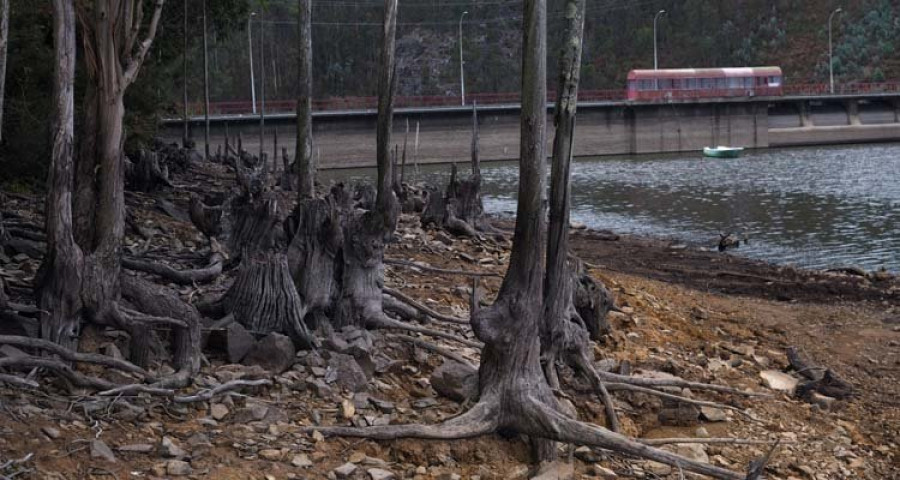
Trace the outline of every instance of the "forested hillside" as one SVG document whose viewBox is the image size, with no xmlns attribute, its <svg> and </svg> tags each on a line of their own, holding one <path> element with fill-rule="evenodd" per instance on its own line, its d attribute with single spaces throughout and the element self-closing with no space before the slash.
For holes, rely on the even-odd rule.
<svg viewBox="0 0 900 480">
<path fill-rule="evenodd" d="M 588 4 L 583 77 L 584 89 L 622 89 L 627 71 L 634 68 L 652 68 L 653 37 L 652 18 L 662 8 L 669 13 L 658 21 L 660 67 L 714 67 L 760 65 L 781 65 L 790 84 L 827 81 L 827 17 L 835 7 L 843 6 L 845 13 L 835 17 L 835 70 L 839 82 L 880 81 L 900 76 L 900 6 L 888 0 L 810 2 L 806 0 L 597 0 Z M 459 21 L 464 10 L 469 12 L 461 19 L 467 92 L 510 92 L 518 89 L 521 9 L 520 0 L 463 1 L 459 0 L 411 0 L 400 3 L 400 23 L 398 35 L 399 93 L 405 95 L 459 95 Z M 382 4 L 379 0 L 319 0 L 314 2 L 315 91 L 318 97 L 372 95 L 375 87 L 374 67 Z M 259 64 L 259 45 L 264 42 L 268 98 L 291 98 L 295 63 L 293 53 L 296 31 L 293 2 L 270 0 L 264 18 L 254 17 L 254 46 Z M 217 43 L 213 49 L 213 100 L 250 99 L 247 32 Z M 563 21 L 562 2 L 550 2 L 549 24 L 551 72 L 555 69 Z M 189 53 L 194 73 L 202 67 L 201 50 Z M 257 86 L 262 72 L 256 64 Z"/>
<path fill-rule="evenodd" d="M 838 82 L 875 82 L 900 78 L 900 6 L 892 0 L 829 1 L 786 0 L 594 0 L 587 7 L 582 89 L 622 89 L 628 69 L 653 67 L 653 15 L 662 8 L 669 12 L 659 20 L 659 55 L 661 68 L 782 65 L 788 84 L 828 81 L 827 24 L 828 14 L 839 5 L 846 11 L 835 18 L 835 71 Z M 401 0 L 397 47 L 399 95 L 459 95 L 459 20 L 464 11 L 462 26 L 467 93 L 516 92 L 520 82 L 521 0 Z M 296 59 L 296 2 L 292 0 L 217 0 L 208 2 L 211 101 L 249 101 L 251 97 L 248 24 L 252 32 L 255 78 L 258 94 L 264 77 L 267 99 L 291 99 L 295 97 Z M 5 159 L 16 158 L 14 165 L 3 159 L 4 174 L 31 173 L 40 178 L 47 154 L 45 142 L 49 105 L 45 94 L 53 68 L 49 6 L 29 0 L 11 0 L 10 44 L 6 94 Z M 319 98 L 375 95 L 377 49 L 383 5 L 382 0 L 313 0 L 314 93 Z M 156 114 L 174 115 L 181 112 L 184 40 L 184 0 L 166 0 L 157 44 L 145 72 L 127 95 L 129 139 L 145 139 L 155 128 Z M 188 0 L 187 45 L 189 101 L 199 103 L 203 98 L 202 2 Z M 563 21 L 562 2 L 549 2 L 550 82 L 554 80 Z"/>
</svg>

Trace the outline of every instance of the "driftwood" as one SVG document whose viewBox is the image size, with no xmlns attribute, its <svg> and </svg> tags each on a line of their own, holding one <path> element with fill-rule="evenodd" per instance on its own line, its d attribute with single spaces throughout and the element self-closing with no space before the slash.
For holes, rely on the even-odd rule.
<svg viewBox="0 0 900 480">
<path fill-rule="evenodd" d="M 793 369 L 808 379 L 808 381 L 800 384 L 796 387 L 795 395 L 808 401 L 811 399 L 813 393 L 818 393 L 825 396 L 840 399 L 851 398 L 855 393 L 852 385 L 838 376 L 833 370 L 815 364 L 803 356 L 797 347 L 789 347 L 786 352 L 790 364 Z"/>
</svg>

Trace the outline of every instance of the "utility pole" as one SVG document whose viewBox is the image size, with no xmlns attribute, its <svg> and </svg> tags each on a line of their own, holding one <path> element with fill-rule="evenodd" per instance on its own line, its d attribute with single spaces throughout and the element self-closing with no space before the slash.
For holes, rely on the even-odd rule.
<svg viewBox="0 0 900 480">
<path fill-rule="evenodd" d="M 255 116 L 257 112 L 256 99 L 255 80 L 253 64 L 253 55 L 252 32 L 252 18 L 257 14 L 252 11 L 248 20 L 248 31 L 249 59 L 250 75 L 251 85 L 252 107 L 252 112 Z"/>
<path fill-rule="evenodd" d="M 658 70 L 658 52 L 657 33 L 658 21 L 660 17 L 666 14 L 666 10 L 661 10 L 654 16 L 653 27 L 653 32 L 654 54 L 654 70 Z"/>
<path fill-rule="evenodd" d="M 205 116 L 205 157 L 208 161 L 210 157 L 210 107 L 209 84 L 208 38 L 207 25 L 207 0 L 203 0 L 203 37 L 204 59 L 204 106 Z"/>
<path fill-rule="evenodd" d="M 461 105 L 465 106 L 465 84 L 464 69 L 463 48 L 462 25 L 463 19 L 468 13 L 468 11 L 464 11 L 460 16 L 459 25 L 459 43 L 460 65 L 460 77 L 461 99 Z"/>
<path fill-rule="evenodd" d="M 832 24 L 833 19 L 835 15 L 842 12 L 842 8 L 838 8 L 833 11 L 829 17 L 828 28 L 829 50 L 829 62 L 830 84 L 830 93 L 834 95 L 834 82 L 833 59 Z"/>
</svg>

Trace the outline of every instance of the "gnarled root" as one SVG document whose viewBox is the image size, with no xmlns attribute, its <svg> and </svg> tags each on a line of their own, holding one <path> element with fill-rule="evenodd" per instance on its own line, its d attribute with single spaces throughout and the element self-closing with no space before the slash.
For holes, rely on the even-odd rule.
<svg viewBox="0 0 900 480">
<path fill-rule="evenodd" d="M 207 266 L 201 269 L 185 270 L 179 270 L 164 264 L 134 259 L 122 258 L 122 266 L 126 269 L 148 273 L 156 275 L 174 283 L 182 285 L 192 285 L 196 283 L 205 283 L 213 281 L 221 275 L 226 257 L 224 253 L 218 248 L 216 243 L 213 243 L 212 249 L 209 261 Z"/>
</svg>

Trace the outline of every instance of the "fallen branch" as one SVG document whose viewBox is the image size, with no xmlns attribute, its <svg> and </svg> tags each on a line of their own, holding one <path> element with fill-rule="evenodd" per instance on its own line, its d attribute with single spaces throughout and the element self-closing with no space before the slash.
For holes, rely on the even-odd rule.
<svg viewBox="0 0 900 480">
<path fill-rule="evenodd" d="M 384 287 L 383 292 L 405 303 L 419 311 L 437 320 L 455 324 L 466 325 L 470 324 L 469 320 L 462 319 L 442 314 L 420 303 L 408 296 L 394 289 L 388 287 Z"/>
<path fill-rule="evenodd" d="M 39 388 L 39 384 L 34 381 L 13 375 L 5 374 L 0 373 L 0 382 L 7 383 L 7 384 L 22 388 Z"/>
<path fill-rule="evenodd" d="M 449 350 L 421 339 L 406 335 L 400 334 L 389 334 L 390 337 L 412 343 L 417 346 L 446 357 L 457 362 L 471 367 L 477 371 L 477 365 L 475 365 L 460 355 Z"/>
<path fill-rule="evenodd" d="M 655 446 L 673 444 L 723 444 L 746 445 L 772 445 L 780 443 L 797 443 L 795 442 L 788 442 L 777 440 L 761 440 L 733 438 L 660 438 L 656 439 L 637 439 L 637 441 L 646 445 Z"/>
<path fill-rule="evenodd" d="M 674 379 L 654 379 L 615 374 L 598 370 L 596 374 L 606 381 L 613 383 L 623 383 L 633 385 L 648 387 L 670 387 L 687 388 L 695 390 L 703 390 L 747 396 L 752 397 L 772 397 L 772 394 L 746 391 L 740 390 L 730 387 L 698 382 L 693 382 L 678 378 Z"/>
<path fill-rule="evenodd" d="M 502 274 L 491 272 L 477 272 L 462 270 L 447 269 L 435 267 L 415 262 L 397 259 L 392 259 L 384 258 L 384 264 L 389 265 L 411 267 L 411 268 L 429 272 L 451 275 L 459 275 L 473 277 L 502 277 Z"/>
<path fill-rule="evenodd" d="M 272 381 L 267 379 L 260 379 L 256 380 L 234 380 L 194 395 L 173 397 L 174 403 L 187 403 L 207 401 L 223 393 L 247 387 L 251 387 L 268 386 L 272 385 Z"/>
<path fill-rule="evenodd" d="M 74 370 L 69 366 L 59 361 L 47 358 L 40 358 L 27 355 L 19 355 L 21 356 L 0 358 L 0 367 L 5 368 L 17 368 L 21 367 L 28 368 L 45 368 L 52 371 L 58 376 L 76 387 L 88 388 L 108 390 L 116 387 L 117 385 L 109 381 L 84 375 Z"/>
<path fill-rule="evenodd" d="M 469 340 L 456 335 L 413 325 L 391 319 L 382 314 L 381 317 L 373 320 L 372 325 L 380 328 L 404 330 L 423 334 L 429 336 L 443 338 L 461 343 L 474 348 L 481 348 L 484 346 L 479 342 Z"/>
<path fill-rule="evenodd" d="M 632 391 L 642 393 L 676 401 L 683 403 L 714 408 L 732 410 L 753 420 L 753 417 L 739 408 L 714 402 L 693 399 L 682 396 L 644 387 L 622 383 L 605 383 L 606 388 L 611 391 Z"/>
</svg>

